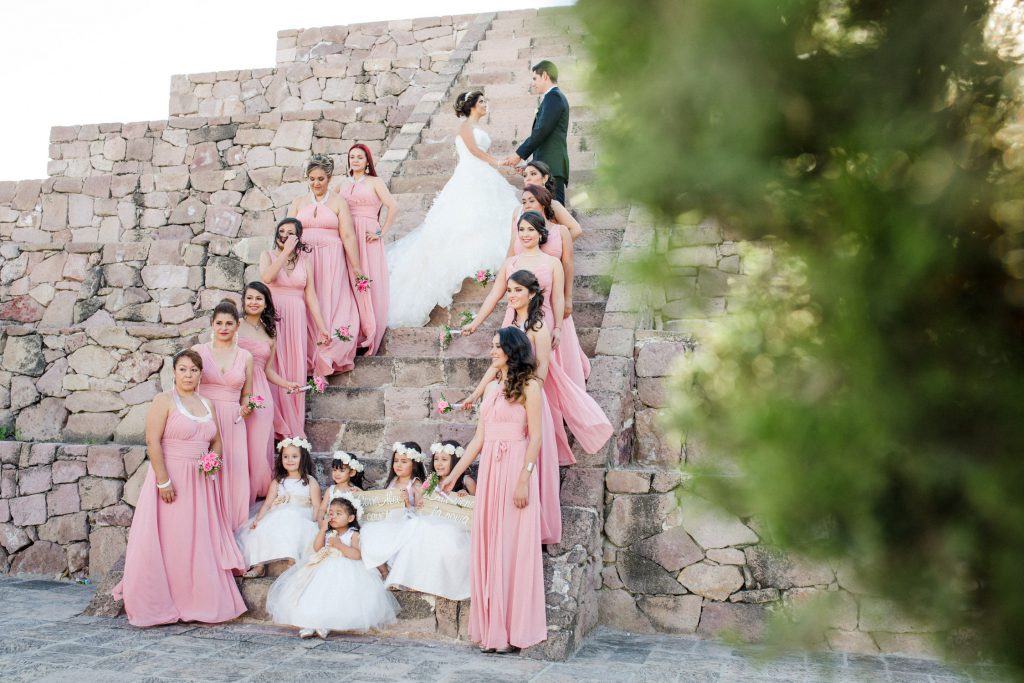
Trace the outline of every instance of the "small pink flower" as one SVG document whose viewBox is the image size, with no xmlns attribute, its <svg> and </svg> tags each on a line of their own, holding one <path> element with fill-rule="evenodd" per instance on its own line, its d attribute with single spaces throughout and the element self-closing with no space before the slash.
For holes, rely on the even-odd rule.
<svg viewBox="0 0 1024 683">
<path fill-rule="evenodd" d="M 352 336 L 348 324 L 335 329 L 334 336 L 343 342 L 348 342 L 352 340 Z"/>
<path fill-rule="evenodd" d="M 485 286 L 491 282 L 495 277 L 493 272 L 489 269 L 481 269 L 475 272 L 474 278 L 481 286 Z"/>
<path fill-rule="evenodd" d="M 327 381 L 323 377 L 315 376 L 308 381 L 307 384 L 313 392 L 320 394 L 324 393 L 327 387 Z"/>
<path fill-rule="evenodd" d="M 362 292 L 360 293 L 369 291 L 372 280 L 364 275 L 361 275 L 356 278 L 356 285 L 357 291 Z"/>
<path fill-rule="evenodd" d="M 208 476 L 216 474 L 222 467 L 223 463 L 219 455 L 214 452 L 209 452 L 199 457 L 198 467 L 203 474 Z"/>
<path fill-rule="evenodd" d="M 438 413 L 443 415 L 452 412 L 453 407 L 442 393 L 440 399 L 436 405 L 436 409 Z"/>
</svg>

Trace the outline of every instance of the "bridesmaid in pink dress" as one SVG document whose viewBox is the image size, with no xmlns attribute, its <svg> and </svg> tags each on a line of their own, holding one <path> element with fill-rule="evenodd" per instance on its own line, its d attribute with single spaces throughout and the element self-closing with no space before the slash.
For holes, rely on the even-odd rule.
<svg viewBox="0 0 1024 683">
<path fill-rule="evenodd" d="M 571 230 L 566 226 L 554 222 L 553 197 L 547 189 L 538 185 L 528 185 L 523 189 L 521 212 L 533 211 L 545 216 L 548 232 L 548 239 L 540 246 L 543 252 L 560 259 L 563 266 L 564 278 L 564 306 L 561 338 L 558 347 L 554 350 L 556 360 L 568 376 L 582 389 L 586 390 L 586 381 L 590 373 L 590 363 L 579 342 L 573 318 L 574 252 Z M 524 248 L 518 237 L 518 218 L 513 227 L 513 234 L 509 255 L 520 254 Z"/>
<path fill-rule="evenodd" d="M 311 247 L 315 288 L 325 323 L 331 339 L 320 347 L 319 352 L 328 365 L 321 371 L 316 365 L 317 335 L 317 322 L 308 316 L 307 370 L 326 375 L 349 371 L 353 368 L 359 337 L 365 339 L 364 345 L 368 347 L 375 334 L 369 291 L 358 292 L 356 282 L 363 275 L 360 264 L 360 252 L 348 206 L 344 200 L 329 188 L 335 162 L 328 156 L 315 154 L 305 166 L 311 192 L 294 199 L 287 216 L 298 218 L 303 225 L 306 243 Z M 353 331 L 350 342 L 334 337 L 335 330 L 343 327 Z"/>
<path fill-rule="evenodd" d="M 242 292 L 243 316 L 238 333 L 238 346 L 250 352 L 253 358 L 253 394 L 264 399 L 265 407 L 257 410 L 246 420 L 247 444 L 249 457 L 250 505 L 267 494 L 272 477 L 274 457 L 274 432 L 276 402 L 271 385 L 292 391 L 302 388 L 302 383 L 295 381 L 289 382 L 275 371 L 275 354 L 278 317 L 270 291 L 263 282 L 250 282 Z"/>
<path fill-rule="evenodd" d="M 128 538 L 123 579 L 111 592 L 116 599 L 123 599 L 130 624 L 141 627 L 185 621 L 216 623 L 232 620 L 247 611 L 232 573 L 244 571 L 244 562 L 221 504 L 222 473 L 212 478 L 199 473 L 197 459 L 209 451 L 223 453 L 211 404 L 194 393 L 202 375 L 203 359 L 192 350 L 180 351 L 173 359 L 175 389 L 156 396 L 146 418 L 146 436 L 150 466 L 141 489 Z"/>
<path fill-rule="evenodd" d="M 311 250 L 302 242 L 303 226 L 297 218 L 285 218 L 279 222 L 275 235 L 275 248 L 260 255 L 260 279 L 269 286 L 278 316 L 274 353 L 274 366 L 280 377 L 290 384 L 302 386 L 302 380 L 306 377 L 309 340 L 307 332 L 307 320 L 313 320 L 317 331 L 313 353 L 318 369 L 325 364 L 317 347 L 331 340 L 323 320 L 314 285 L 315 281 L 312 261 L 306 254 Z M 281 436 L 303 436 L 305 419 L 305 392 L 291 390 L 278 391 L 276 386 L 271 388 L 275 398 L 274 431 Z"/>
<path fill-rule="evenodd" d="M 382 238 L 392 226 L 397 215 L 398 205 L 383 181 L 377 176 L 370 151 L 365 144 L 356 143 L 348 151 L 349 179 L 344 182 L 341 193 L 347 203 L 354 221 L 357 241 L 360 245 L 360 261 L 362 272 L 372 280 L 370 296 L 375 333 L 366 355 L 376 355 L 387 327 L 390 291 L 388 270 Z M 382 206 L 388 210 L 384 223 L 380 224 L 380 214 Z"/>
<path fill-rule="evenodd" d="M 513 647 L 525 648 L 544 641 L 547 635 L 544 580 L 540 538 L 541 530 L 538 482 L 534 472 L 541 446 L 542 392 L 539 381 L 534 377 L 535 363 L 529 340 L 523 332 L 515 328 L 503 328 L 494 336 L 490 357 L 501 379 L 490 383 L 485 394 L 476 433 L 459 463 L 442 485 L 449 493 L 475 458 L 481 455 L 471 536 L 470 613 L 470 637 L 483 651 L 509 652 Z"/>
<path fill-rule="evenodd" d="M 242 420 L 250 415 L 248 400 L 252 393 L 253 379 L 253 360 L 251 354 L 237 345 L 237 333 L 240 317 L 234 302 L 225 298 L 214 308 L 212 320 L 213 341 L 192 347 L 203 359 L 202 382 L 197 390 L 198 394 L 212 402 L 214 414 L 223 447 L 223 471 L 217 476 L 221 481 L 221 489 L 226 517 L 232 528 L 237 529 L 247 520 L 250 491 L 248 453 L 246 427 Z"/>
</svg>

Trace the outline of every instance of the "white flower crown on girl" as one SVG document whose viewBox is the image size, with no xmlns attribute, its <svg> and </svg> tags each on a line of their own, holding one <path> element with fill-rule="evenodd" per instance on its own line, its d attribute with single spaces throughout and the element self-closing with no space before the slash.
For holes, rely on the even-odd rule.
<svg viewBox="0 0 1024 683">
<path fill-rule="evenodd" d="M 449 444 L 433 443 L 430 448 L 432 455 L 443 451 L 448 454 L 461 458 L 464 453 L 464 448 L 460 446 L 458 447 Z"/>
<path fill-rule="evenodd" d="M 363 464 L 356 459 L 356 457 L 349 453 L 342 451 L 336 451 L 333 455 L 333 460 L 339 460 L 355 472 L 362 473 L 365 469 Z"/>
<path fill-rule="evenodd" d="M 351 503 L 356 513 L 356 521 L 359 522 L 363 515 L 364 510 L 361 501 L 350 493 L 346 492 L 346 493 L 337 494 L 332 497 L 331 501 L 339 499 L 344 499 Z"/>
<path fill-rule="evenodd" d="M 413 461 L 422 463 L 424 459 L 423 453 L 413 448 L 406 447 L 402 442 L 395 442 L 392 447 L 393 449 L 393 453 L 397 455 L 399 454 L 404 455 Z"/>
<path fill-rule="evenodd" d="M 301 437 L 290 437 L 284 439 L 278 443 L 276 449 L 281 452 L 285 447 L 294 446 L 304 449 L 307 451 L 312 451 L 312 446 L 308 441 Z"/>
</svg>

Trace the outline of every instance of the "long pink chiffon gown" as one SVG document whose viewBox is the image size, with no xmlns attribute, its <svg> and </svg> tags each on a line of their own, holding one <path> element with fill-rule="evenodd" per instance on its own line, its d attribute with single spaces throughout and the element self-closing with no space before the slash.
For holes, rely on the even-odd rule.
<svg viewBox="0 0 1024 683">
<path fill-rule="evenodd" d="M 587 453 L 595 453 L 607 442 L 613 432 L 610 422 L 594 399 L 582 388 L 570 379 L 561 364 L 562 355 L 552 353 L 548 368 L 548 375 L 544 383 L 544 391 L 554 422 L 559 465 L 570 465 L 575 463 L 568 441 L 563 423 L 567 424 L 577 441 Z M 549 303 L 553 276 L 551 268 L 546 265 L 530 271 L 537 277 L 544 296 L 543 312 L 544 322 L 550 332 L 553 328 L 553 314 Z M 511 325 L 516 312 L 510 305 L 506 310 L 503 326 Z M 512 257 L 507 270 L 508 275 L 520 269 L 517 264 L 521 256 L 517 255 Z"/>
<path fill-rule="evenodd" d="M 212 402 L 214 413 L 222 443 L 223 469 L 218 475 L 226 516 L 232 529 L 237 529 L 247 520 L 250 491 L 248 450 L 245 420 L 235 422 L 240 413 L 241 392 L 245 382 L 245 364 L 250 355 L 244 348 L 237 348 L 234 361 L 229 369 L 222 374 L 207 343 L 199 347 L 203 362 L 201 381 L 196 393 Z"/>
<path fill-rule="evenodd" d="M 278 316 L 275 352 L 275 366 L 277 373 L 286 380 L 301 383 L 305 380 L 307 371 L 307 347 L 309 343 L 307 332 L 307 308 L 304 296 L 307 277 L 306 268 L 308 255 L 299 253 L 294 270 L 289 272 L 287 268 L 281 268 L 273 281 L 269 286 Z M 304 436 L 305 410 L 305 392 L 290 393 L 273 385 L 271 389 L 274 396 L 274 431 L 284 437 Z"/>
<path fill-rule="evenodd" d="M 344 249 L 339 233 L 339 218 L 326 204 L 330 196 L 325 196 L 323 203 L 316 202 L 311 193 L 311 202 L 298 211 L 297 217 L 303 226 L 303 241 L 312 248 L 314 284 L 324 322 L 332 339 L 329 344 L 318 347 L 316 343 L 316 325 L 307 311 L 307 347 L 306 352 L 307 370 L 320 374 L 331 374 L 350 371 L 354 366 L 360 323 L 359 307 L 349 272 Z M 353 332 L 351 341 L 344 342 L 334 337 L 334 330 L 346 326 Z M 322 368 L 319 359 L 324 360 L 325 364 Z"/>
<path fill-rule="evenodd" d="M 563 319 L 559 347 L 554 350 L 552 355 L 556 357 L 566 375 L 582 389 L 586 389 L 586 382 L 591 370 L 590 363 L 580 344 L 572 316 Z M 560 224 L 549 223 L 548 239 L 540 247 L 541 251 L 556 258 L 561 260 L 564 247 Z M 517 237 L 518 233 L 516 228 L 518 220 L 513 227 L 513 253 L 518 256 L 524 249 Z M 550 299 L 546 296 L 546 303 L 550 304 Z"/>
<path fill-rule="evenodd" d="M 471 533 L 470 614 L 470 638 L 484 647 L 500 649 L 510 646 L 525 648 L 545 640 L 547 636 L 544 583 L 540 536 L 540 512 L 537 477 L 530 477 L 528 505 L 523 508 L 515 507 L 513 498 L 518 479 L 524 465 L 528 442 L 526 409 L 523 405 L 505 400 L 503 392 L 498 390 L 485 397 L 480 412 L 484 442 L 481 453 L 473 524 Z"/>
<path fill-rule="evenodd" d="M 123 599 L 129 623 L 142 627 L 185 621 L 217 623 L 233 619 L 247 611 L 232 573 L 244 571 L 245 564 L 221 505 L 221 474 L 213 478 L 200 474 L 197 459 L 207 452 L 216 433 L 212 408 L 207 401 L 207 415 L 198 417 L 188 414 L 174 393 L 175 406 L 168 415 L 161 441 L 165 465 L 175 488 L 176 498 L 170 505 L 159 498 L 154 471 L 150 469 L 141 488 L 129 534 L 122 581 L 111 592 L 116 599 Z"/>
<path fill-rule="evenodd" d="M 253 394 L 263 396 L 266 407 L 254 410 L 244 422 L 246 428 L 249 471 L 249 505 L 266 496 L 272 478 L 275 402 L 271 386 L 266 374 L 266 369 L 270 356 L 270 344 L 254 339 L 238 336 L 238 345 L 249 352 L 253 358 Z"/>
<path fill-rule="evenodd" d="M 376 355 L 387 327 L 388 315 L 388 305 L 390 294 L 388 268 L 382 239 L 370 240 L 366 239 L 381 229 L 379 218 L 382 203 L 374 190 L 363 182 L 351 182 L 341 193 L 348 204 L 353 218 L 357 240 L 360 245 L 360 263 L 363 273 L 372 280 L 369 296 L 370 308 L 365 314 L 372 316 L 374 323 L 374 331 L 367 355 Z M 364 314 L 363 308 L 359 313 Z"/>
</svg>

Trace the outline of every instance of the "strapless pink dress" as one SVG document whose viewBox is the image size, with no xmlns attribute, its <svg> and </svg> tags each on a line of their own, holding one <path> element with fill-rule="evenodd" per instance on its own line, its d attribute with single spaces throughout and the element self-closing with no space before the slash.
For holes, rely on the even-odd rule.
<svg viewBox="0 0 1024 683">
<path fill-rule="evenodd" d="M 122 581 L 111 592 L 116 599 L 123 599 L 129 623 L 141 627 L 185 621 L 218 623 L 232 620 L 247 611 L 232 573 L 244 571 L 245 565 L 222 506 L 220 487 L 224 482 L 223 473 L 211 478 L 201 474 L 197 466 L 198 458 L 207 452 L 216 433 L 212 406 L 206 401 L 208 414 L 198 418 L 185 412 L 175 396 L 176 405 L 168 415 L 161 441 L 165 466 L 175 488 L 176 498 L 170 505 L 159 498 L 154 471 L 150 469 L 143 482 L 129 534 Z"/>
<path fill-rule="evenodd" d="M 360 307 L 361 315 L 372 315 L 374 331 L 367 355 L 376 355 L 387 327 L 388 317 L 388 305 L 390 294 L 388 268 L 382 239 L 371 240 L 366 239 L 381 229 L 379 216 L 382 204 L 375 191 L 363 182 L 351 182 L 340 192 L 348 204 L 352 215 L 357 239 L 360 245 L 360 262 L 363 273 L 372 280 L 369 300 L 371 305 L 365 313 Z"/>
<path fill-rule="evenodd" d="M 249 501 L 250 505 L 267 494 L 272 476 L 274 439 L 274 426 L 275 402 L 270 383 L 266 374 L 266 369 L 270 356 L 270 345 L 259 340 L 238 336 L 238 346 L 250 352 L 253 358 L 253 394 L 264 397 L 266 407 L 254 410 L 244 421 L 246 429 L 249 467 Z"/>
<path fill-rule="evenodd" d="M 501 649 L 510 646 L 525 648 L 545 640 L 547 636 L 544 579 L 541 551 L 539 494 L 537 477 L 530 477 L 528 505 L 518 509 L 513 502 L 515 489 L 524 464 L 528 444 L 526 411 L 523 405 L 506 401 L 500 389 L 485 397 L 480 411 L 484 443 L 481 451 L 473 526 L 471 531 L 470 616 L 469 630 L 471 639 L 485 647 Z"/>
</svg>

